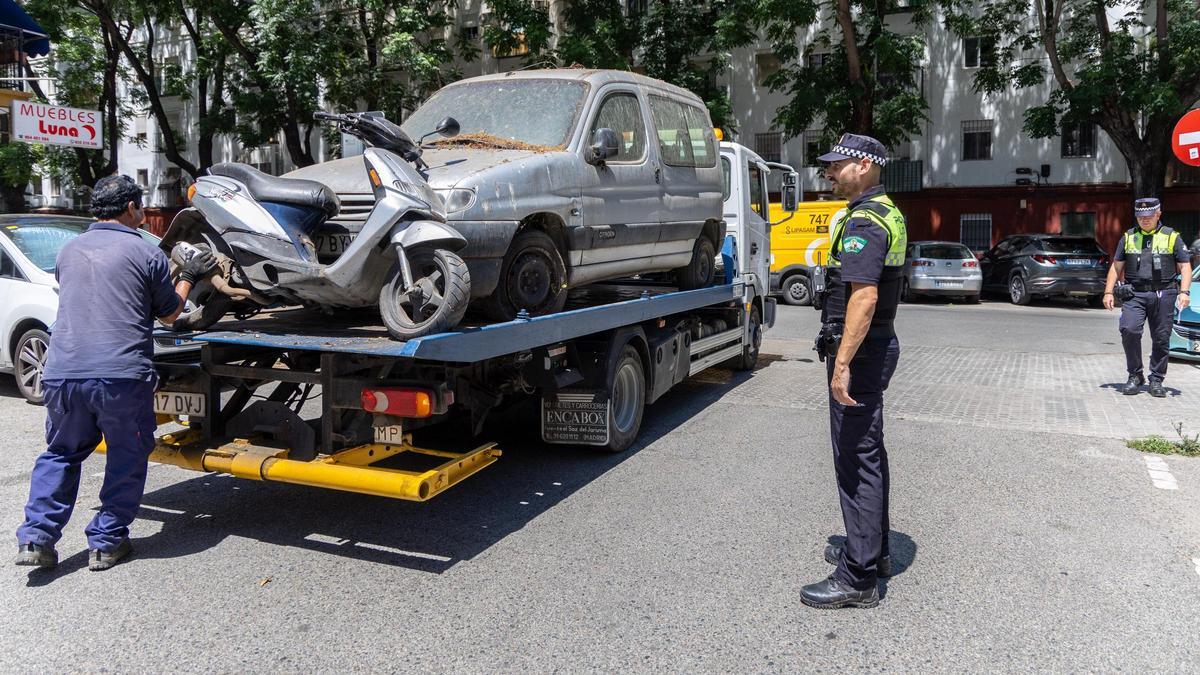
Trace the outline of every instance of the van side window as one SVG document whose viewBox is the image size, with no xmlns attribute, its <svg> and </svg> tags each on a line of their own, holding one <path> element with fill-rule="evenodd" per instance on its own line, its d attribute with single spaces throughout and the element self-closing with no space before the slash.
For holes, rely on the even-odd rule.
<svg viewBox="0 0 1200 675">
<path fill-rule="evenodd" d="M 0 248 L 0 278 L 7 278 L 22 279 L 23 277 L 16 268 L 15 262 Z"/>
<path fill-rule="evenodd" d="M 757 213 L 764 219 L 768 219 L 766 195 L 763 189 L 764 182 L 762 171 L 757 165 L 751 164 L 748 170 L 749 172 L 748 178 L 750 205 L 751 209 Z"/>
<path fill-rule="evenodd" d="M 723 178 L 722 201 L 728 201 L 731 194 L 732 167 L 729 159 L 723 156 L 721 159 Z"/>
<path fill-rule="evenodd" d="M 592 131 L 602 128 L 613 129 L 621 140 L 619 151 L 616 157 L 608 160 L 614 162 L 638 162 L 644 158 L 646 145 L 646 133 L 641 109 L 636 96 L 632 94 L 615 94 L 605 99 L 595 119 Z"/>
<path fill-rule="evenodd" d="M 658 134 L 660 153 L 665 164 L 674 166 L 707 168 L 716 166 L 716 142 L 706 112 L 699 108 L 660 96 L 650 95 L 652 118 Z"/>
</svg>

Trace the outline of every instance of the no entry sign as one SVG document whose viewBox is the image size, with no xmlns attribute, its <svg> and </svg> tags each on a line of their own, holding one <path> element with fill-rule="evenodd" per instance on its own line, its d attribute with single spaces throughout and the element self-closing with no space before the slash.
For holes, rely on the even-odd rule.
<svg viewBox="0 0 1200 675">
<path fill-rule="evenodd" d="M 1172 133 L 1172 145 L 1175 156 L 1182 162 L 1191 166 L 1200 166 L 1200 109 L 1188 111 L 1177 123 Z"/>
<path fill-rule="evenodd" d="M 96 149 L 103 148 L 102 128 L 100 114 L 95 111 L 48 105 L 25 101 L 15 101 L 12 105 L 12 140 Z"/>
</svg>

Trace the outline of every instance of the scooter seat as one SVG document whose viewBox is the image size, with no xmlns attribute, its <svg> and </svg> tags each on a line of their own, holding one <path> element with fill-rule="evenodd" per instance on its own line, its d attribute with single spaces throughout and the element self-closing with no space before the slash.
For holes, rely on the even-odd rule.
<svg viewBox="0 0 1200 675">
<path fill-rule="evenodd" d="M 231 178 L 244 184 L 254 198 L 261 202 L 269 202 L 321 209 L 325 212 L 327 218 L 334 218 L 340 212 L 340 203 L 334 191 L 324 184 L 311 180 L 276 177 L 265 173 L 245 164 L 237 163 L 218 163 L 209 168 L 209 174 Z"/>
</svg>

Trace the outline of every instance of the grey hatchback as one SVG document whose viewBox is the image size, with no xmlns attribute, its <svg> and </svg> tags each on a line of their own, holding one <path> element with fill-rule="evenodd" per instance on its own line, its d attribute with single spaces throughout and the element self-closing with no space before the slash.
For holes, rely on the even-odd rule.
<svg viewBox="0 0 1200 675">
<path fill-rule="evenodd" d="M 961 297 L 971 304 L 979 303 L 982 279 L 977 259 L 967 246 L 957 242 L 937 241 L 920 241 L 909 243 L 906 254 L 905 278 L 903 284 L 903 300 L 909 303 L 919 296 L 944 296 Z"/>
<path fill-rule="evenodd" d="M 1007 237 L 983 255 L 981 261 L 984 291 L 1006 292 L 1012 304 L 1027 305 L 1035 298 L 1054 296 L 1085 297 L 1091 306 L 1102 307 L 1105 278 L 1111 260 L 1095 239 L 1090 237 L 1068 236 L 1049 234 L 1025 234 Z"/>
</svg>

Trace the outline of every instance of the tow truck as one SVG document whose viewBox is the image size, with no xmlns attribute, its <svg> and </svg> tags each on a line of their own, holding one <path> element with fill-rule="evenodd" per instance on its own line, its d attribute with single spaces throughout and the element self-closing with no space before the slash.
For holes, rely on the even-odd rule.
<svg viewBox="0 0 1200 675">
<path fill-rule="evenodd" d="M 198 362 L 156 362 L 162 384 L 154 402 L 160 430 L 150 460 L 193 470 L 417 501 L 428 500 L 499 460 L 502 451 L 495 442 L 482 442 L 465 452 L 415 446 L 412 432 L 438 422 L 459 421 L 478 439 L 489 416 L 522 397 L 538 397 L 542 441 L 621 452 L 635 443 L 646 407 L 688 377 L 719 364 L 745 371 L 754 368 L 763 331 L 774 323 L 776 302 L 769 298 L 770 225 L 765 204 L 769 163 L 742 145 L 721 142 L 721 157 L 727 178 L 724 212 L 728 233 L 716 264 L 723 272 L 717 285 L 683 292 L 653 277 L 595 284 L 573 291 L 563 312 L 495 324 L 463 325 L 451 332 L 400 342 L 390 339 L 375 314 L 327 316 L 304 309 L 283 310 L 219 324 L 199 333 L 163 335 L 201 344 Z M 785 209 L 796 210 L 799 177 L 788 166 L 783 185 Z"/>
</svg>

